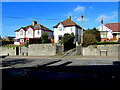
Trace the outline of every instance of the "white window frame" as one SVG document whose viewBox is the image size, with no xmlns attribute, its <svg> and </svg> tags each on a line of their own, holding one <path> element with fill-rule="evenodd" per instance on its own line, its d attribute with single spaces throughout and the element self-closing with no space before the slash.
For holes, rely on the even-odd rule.
<svg viewBox="0 0 120 90">
<path fill-rule="evenodd" d="M 23 35 L 23 30 L 20 30 L 20 35 Z"/>
<path fill-rule="evenodd" d="M 58 31 L 62 31 L 63 28 L 61 27 L 57 28 L 60 30 Z"/>
</svg>

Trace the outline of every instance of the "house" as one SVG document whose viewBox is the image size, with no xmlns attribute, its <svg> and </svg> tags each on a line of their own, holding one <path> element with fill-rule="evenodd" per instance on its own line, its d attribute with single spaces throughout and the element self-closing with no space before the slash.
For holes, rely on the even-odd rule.
<svg viewBox="0 0 120 90">
<path fill-rule="evenodd" d="M 79 41 L 80 40 L 81 30 L 82 28 L 78 25 L 72 21 L 70 16 L 69 15 L 67 19 L 63 21 L 58 23 L 58 24 L 53 27 L 54 29 L 54 39 L 56 44 L 61 38 L 61 36 L 62 38 L 65 33 L 70 33 L 68 34 L 74 33 L 75 37 L 75 41 Z"/>
<path fill-rule="evenodd" d="M 108 23 L 104 25 L 102 23 L 102 25 L 98 27 L 98 29 L 100 32 L 101 37 L 101 41 L 116 41 L 120 40 L 120 28 L 118 28 L 120 25 L 120 23 Z"/>
<path fill-rule="evenodd" d="M 21 27 L 21 28 L 15 31 L 16 37 L 14 41 L 14 44 L 17 45 L 23 45 L 27 39 L 28 41 L 29 39 L 29 43 L 32 44 L 39 43 L 40 41 L 41 35 L 45 32 L 49 35 L 48 38 L 49 39 L 51 39 L 53 36 L 53 31 L 40 24 L 37 24 L 37 21 L 32 21 L 32 24 L 25 27 Z"/>
</svg>

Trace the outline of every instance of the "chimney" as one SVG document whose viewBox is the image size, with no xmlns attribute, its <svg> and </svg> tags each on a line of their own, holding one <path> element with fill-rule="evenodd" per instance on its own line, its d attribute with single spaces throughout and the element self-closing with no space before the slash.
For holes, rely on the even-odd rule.
<svg viewBox="0 0 120 90">
<path fill-rule="evenodd" d="M 37 24 L 37 21 L 32 21 L 32 24 L 33 26 Z"/>
<path fill-rule="evenodd" d="M 67 18 L 71 20 L 71 16 L 67 16 L 69 17 Z"/>
</svg>

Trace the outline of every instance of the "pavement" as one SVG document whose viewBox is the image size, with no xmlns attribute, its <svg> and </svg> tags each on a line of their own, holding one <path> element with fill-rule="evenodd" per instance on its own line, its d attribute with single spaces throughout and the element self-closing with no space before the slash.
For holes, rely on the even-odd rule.
<svg viewBox="0 0 120 90">
<path fill-rule="evenodd" d="M 68 66 L 72 66 L 87 65 L 112 65 L 113 63 L 113 61 L 117 61 L 119 60 L 118 56 L 82 56 L 78 55 L 70 56 L 60 55 L 57 55 L 53 56 L 7 56 L 1 59 L 0 63 L 0 67 L 1 69 L 6 68 L 12 68 L 25 67 L 29 67 L 44 66 L 62 66 L 60 65 Z"/>
</svg>

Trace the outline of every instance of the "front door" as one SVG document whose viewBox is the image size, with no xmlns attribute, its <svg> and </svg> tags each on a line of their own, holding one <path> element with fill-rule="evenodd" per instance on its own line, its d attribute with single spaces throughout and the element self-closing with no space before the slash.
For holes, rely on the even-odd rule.
<svg viewBox="0 0 120 90">
<path fill-rule="evenodd" d="M 117 40 L 117 34 L 113 34 L 113 40 Z"/>
</svg>

